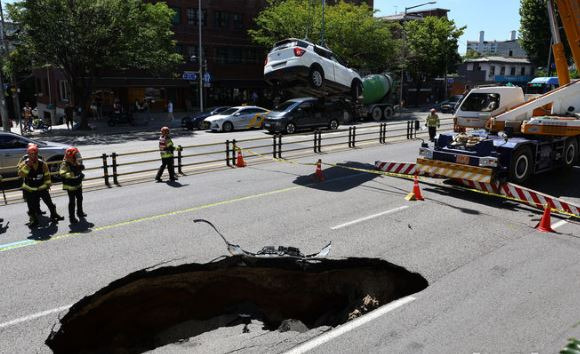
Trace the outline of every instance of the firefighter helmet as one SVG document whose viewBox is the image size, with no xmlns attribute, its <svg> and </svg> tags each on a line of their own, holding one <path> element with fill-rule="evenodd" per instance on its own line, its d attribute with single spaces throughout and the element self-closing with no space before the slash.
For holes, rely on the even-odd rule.
<svg viewBox="0 0 580 354">
<path fill-rule="evenodd" d="M 76 148 L 74 147 L 70 147 L 66 149 L 65 154 L 65 158 L 68 159 L 74 159 L 77 155 L 79 152 L 80 151 Z"/>
<path fill-rule="evenodd" d="M 38 154 L 39 150 L 37 145 L 33 143 L 29 143 L 27 149 L 27 154 Z"/>
<path fill-rule="evenodd" d="M 165 126 L 161 128 L 161 133 L 164 134 L 169 134 L 169 130 L 170 131 L 168 127 L 166 126 Z"/>
</svg>

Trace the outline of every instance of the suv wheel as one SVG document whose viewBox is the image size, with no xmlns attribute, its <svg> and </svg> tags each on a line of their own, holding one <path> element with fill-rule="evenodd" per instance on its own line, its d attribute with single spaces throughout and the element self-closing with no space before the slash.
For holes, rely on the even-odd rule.
<svg viewBox="0 0 580 354">
<path fill-rule="evenodd" d="M 314 88 L 321 88 L 323 85 L 324 80 L 324 76 L 322 70 L 316 67 L 312 67 L 310 71 L 309 77 L 310 83 Z"/>
<path fill-rule="evenodd" d="M 286 125 L 285 132 L 288 134 L 292 134 L 296 131 L 296 127 L 294 123 L 289 123 Z"/>
<path fill-rule="evenodd" d="M 338 129 L 339 123 L 336 119 L 334 119 L 330 121 L 329 127 L 331 130 L 335 130 Z"/>
</svg>

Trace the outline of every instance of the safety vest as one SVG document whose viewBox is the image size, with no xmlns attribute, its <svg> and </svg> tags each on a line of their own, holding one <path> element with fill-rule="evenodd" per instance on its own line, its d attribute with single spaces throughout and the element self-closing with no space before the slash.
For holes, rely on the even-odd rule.
<svg viewBox="0 0 580 354">
<path fill-rule="evenodd" d="M 82 185 L 82 176 L 81 172 L 83 168 L 83 165 L 72 164 L 67 161 L 63 161 L 60 167 L 59 174 L 62 178 L 63 189 L 73 191 L 78 190 Z"/>
<path fill-rule="evenodd" d="M 437 114 L 429 114 L 426 120 L 426 124 L 424 124 L 428 127 L 438 127 L 440 124 L 439 118 Z"/>
<path fill-rule="evenodd" d="M 171 138 L 168 135 L 167 137 L 161 136 L 159 140 L 159 148 L 161 156 L 161 158 L 169 158 L 173 157 L 173 154 L 174 146 Z"/>
<path fill-rule="evenodd" d="M 23 179 L 22 189 L 31 192 L 41 191 L 47 189 L 51 184 L 50 172 L 46 163 L 39 159 L 37 163 L 32 165 L 32 167 L 28 165 L 28 158 L 20 163 L 18 167 L 18 173 Z"/>
</svg>

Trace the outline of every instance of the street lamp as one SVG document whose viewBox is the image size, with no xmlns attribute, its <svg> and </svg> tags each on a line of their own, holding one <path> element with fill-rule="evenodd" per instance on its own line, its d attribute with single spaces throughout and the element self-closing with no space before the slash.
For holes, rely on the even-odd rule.
<svg viewBox="0 0 580 354">
<path fill-rule="evenodd" d="M 400 115 L 402 110 L 403 94 L 404 72 L 405 59 L 406 43 L 406 33 L 404 27 L 403 28 L 402 34 L 403 44 L 403 50 L 402 54 L 403 58 L 403 62 L 401 68 L 400 92 L 399 109 L 399 113 Z M 424 3 L 408 7 L 405 7 L 404 12 L 403 19 L 402 17 L 404 23 L 407 14 L 407 10 L 431 4 L 436 4 L 436 1 L 432 1 Z"/>
</svg>

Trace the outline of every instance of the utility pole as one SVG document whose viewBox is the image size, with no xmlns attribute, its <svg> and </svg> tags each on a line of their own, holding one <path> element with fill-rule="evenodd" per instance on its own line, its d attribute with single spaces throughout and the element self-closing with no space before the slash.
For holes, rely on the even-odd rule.
<svg viewBox="0 0 580 354">
<path fill-rule="evenodd" d="M 203 93 L 203 65 L 202 42 L 202 15 L 201 0 L 198 0 L 198 30 L 199 52 L 199 92 L 200 108 L 200 112 L 204 112 Z"/>
<path fill-rule="evenodd" d="M 3 130 L 9 132 L 10 130 L 9 124 L 11 125 L 8 115 L 6 104 L 6 97 L 5 93 L 4 84 L 1 73 L 0 74 L 0 113 L 2 120 L 2 124 Z M 4 27 L 3 14 L 1 24 L 2 28 L 1 29 L 2 42 L 5 43 L 4 31 Z M 2 13 L 2 4 L 0 0 L 0 13 Z M 6 51 L 5 55 L 7 56 L 8 54 Z"/>
<path fill-rule="evenodd" d="M 12 74 L 10 79 L 14 90 L 12 93 L 14 113 L 15 117 L 19 123 L 20 129 L 20 134 L 22 134 L 21 116 L 20 112 L 19 89 L 13 74 Z M 5 24 L 3 12 L 3 8 L 1 0 L 0 1 L 0 20 L 2 32 L 0 35 L 2 36 L 2 41 L 4 45 L 4 55 L 7 57 L 9 53 L 8 45 L 5 34 Z M 7 117 L 7 112 L 5 104 L 5 96 L 3 90 L 3 84 L 2 89 L 3 113 L 5 109 Z"/>
</svg>

